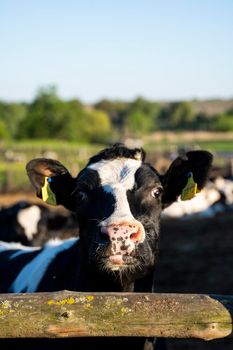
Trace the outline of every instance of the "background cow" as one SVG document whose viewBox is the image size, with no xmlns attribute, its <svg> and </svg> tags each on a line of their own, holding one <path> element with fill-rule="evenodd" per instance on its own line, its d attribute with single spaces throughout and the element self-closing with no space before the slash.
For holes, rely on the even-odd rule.
<svg viewBox="0 0 233 350">
<path fill-rule="evenodd" d="M 219 176 L 211 181 L 208 181 L 205 186 L 201 193 L 197 196 L 188 201 L 182 201 L 180 198 L 174 203 L 163 211 L 163 217 L 184 218 L 188 218 L 186 216 L 211 217 L 218 213 L 222 212 L 231 211 L 233 210 L 233 181 Z"/>
<path fill-rule="evenodd" d="M 17 242 L 29 246 L 43 246 L 48 241 L 53 238 L 65 239 L 74 236 L 78 236 L 78 223 L 75 215 L 64 210 L 52 210 L 46 206 L 35 203 L 32 203 L 28 201 L 20 201 L 10 206 L 0 209 L 0 240 L 7 242 Z"/>
<path fill-rule="evenodd" d="M 19 242 L 26 245 L 30 245 L 35 235 L 39 235 L 43 234 L 46 229 L 45 225 L 45 221 L 47 222 L 46 215 L 47 217 L 45 206 L 33 204 L 27 201 L 20 201 L 10 206 L 2 208 L 0 211 L 0 240 L 8 242 Z"/>
</svg>

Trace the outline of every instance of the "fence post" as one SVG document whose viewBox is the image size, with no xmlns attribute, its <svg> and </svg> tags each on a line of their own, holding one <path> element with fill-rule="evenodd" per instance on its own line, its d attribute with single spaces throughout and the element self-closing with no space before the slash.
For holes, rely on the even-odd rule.
<svg viewBox="0 0 233 350">
<path fill-rule="evenodd" d="M 154 336 L 159 337 L 198 338 L 207 340 L 225 337 L 231 335 L 232 329 L 233 296 L 223 296 L 191 294 L 164 294 L 154 293 L 150 294 L 140 293 L 85 293 L 65 291 L 48 293 L 0 294 L 0 338 L 25 338 L 46 337 L 50 338 L 59 337 L 108 336 Z"/>
</svg>

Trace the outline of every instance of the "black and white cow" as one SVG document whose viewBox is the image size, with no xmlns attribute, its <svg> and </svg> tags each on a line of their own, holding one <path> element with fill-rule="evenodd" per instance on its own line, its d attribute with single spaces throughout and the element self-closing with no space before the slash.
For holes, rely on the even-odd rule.
<svg viewBox="0 0 233 350">
<path fill-rule="evenodd" d="M 25 245 L 30 245 L 35 235 L 41 234 L 44 229 L 45 207 L 31 203 L 27 201 L 22 200 L 10 206 L 1 208 L 0 213 L 0 240 L 7 242 L 19 242 Z"/>
<path fill-rule="evenodd" d="M 162 217 L 169 218 L 179 218 L 183 219 L 192 218 L 193 216 L 200 217 L 212 217 L 217 214 L 228 211 L 232 211 L 233 207 L 233 181 L 222 177 L 217 177 L 217 178 L 207 182 L 204 188 L 199 195 L 188 201 L 182 201 L 180 198 L 170 206 L 163 211 Z"/>
<path fill-rule="evenodd" d="M 192 173 L 199 189 L 204 186 L 212 160 L 212 155 L 205 151 L 196 151 L 188 152 L 184 158 L 178 157 L 171 165 L 164 175 L 159 174 L 151 165 L 145 162 L 145 152 L 141 149 L 129 149 L 121 144 L 116 144 L 92 157 L 85 168 L 74 178 L 59 161 L 48 159 L 37 159 L 30 161 L 27 165 L 27 172 L 38 196 L 42 198 L 42 189 L 45 185 L 45 181 L 49 181 L 50 189 L 55 196 L 57 204 L 61 204 L 76 214 L 79 218 L 80 238 L 72 238 L 61 243 L 55 242 L 46 244 L 43 249 L 21 249 L 2 244 L 0 258 L 0 292 L 28 292 L 51 291 L 66 289 L 76 291 L 100 291 L 104 292 L 113 291 L 125 291 L 152 292 L 154 270 L 157 262 L 160 219 L 161 211 L 177 199 L 187 182 L 187 174 Z"/>
<path fill-rule="evenodd" d="M 9 206 L 1 208 L 0 213 L 0 241 L 20 243 L 27 246 L 43 246 L 49 239 L 54 238 L 65 239 L 65 238 L 78 235 L 77 222 L 76 217 L 70 213 L 55 210 L 51 210 L 43 205 L 39 205 L 25 200 L 22 200 Z"/>
</svg>

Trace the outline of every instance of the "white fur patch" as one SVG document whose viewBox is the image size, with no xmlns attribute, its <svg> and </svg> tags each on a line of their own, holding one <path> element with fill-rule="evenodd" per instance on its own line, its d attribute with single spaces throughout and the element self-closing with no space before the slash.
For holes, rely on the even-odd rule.
<svg viewBox="0 0 233 350">
<path fill-rule="evenodd" d="M 136 172 L 142 164 L 141 160 L 138 160 L 126 158 L 119 158 L 111 160 L 102 160 L 96 163 L 91 164 L 88 168 L 92 169 L 97 171 L 100 177 L 102 185 L 112 185 L 112 184 L 116 185 L 120 184 L 127 190 L 132 189 L 134 185 L 134 177 Z"/>
<path fill-rule="evenodd" d="M 111 193 L 114 197 L 116 201 L 115 208 L 113 213 L 110 217 L 103 221 L 102 221 L 101 225 L 105 226 L 119 223 L 123 222 L 136 221 L 131 212 L 130 209 L 127 197 L 127 190 L 131 190 L 135 183 L 135 174 L 142 164 L 142 161 L 133 159 L 125 158 L 119 158 L 111 160 L 102 160 L 99 162 L 90 165 L 89 168 L 97 171 L 99 175 L 101 180 L 101 184 L 106 192 Z"/>
<path fill-rule="evenodd" d="M 219 177 L 215 179 L 214 183 L 216 187 L 219 191 L 223 192 L 226 198 L 226 204 L 229 204 L 227 205 L 233 204 L 233 182 L 232 180 L 224 179 L 223 177 Z"/>
<path fill-rule="evenodd" d="M 33 238 L 33 234 L 34 236 L 37 232 L 38 227 L 38 223 L 41 218 L 41 211 L 39 207 L 35 205 L 32 206 L 28 208 L 22 209 L 21 209 L 17 215 L 17 219 L 19 223 L 23 228 L 26 236 L 30 242 Z"/>
<path fill-rule="evenodd" d="M 72 238 L 64 241 L 58 242 L 48 242 L 37 256 L 32 260 L 23 268 L 14 281 L 10 288 L 10 291 L 15 293 L 28 292 L 34 292 L 37 290 L 38 286 L 47 270 L 50 264 L 58 254 L 65 250 L 69 249 L 69 248 L 77 242 L 77 238 Z M 34 251 L 31 248 L 30 251 Z"/>
<path fill-rule="evenodd" d="M 39 247 L 31 247 L 25 246 L 20 243 L 16 242 L 10 242 L 0 241 L 0 252 L 2 252 L 6 250 L 17 250 L 28 251 L 37 250 L 41 248 Z"/>
</svg>

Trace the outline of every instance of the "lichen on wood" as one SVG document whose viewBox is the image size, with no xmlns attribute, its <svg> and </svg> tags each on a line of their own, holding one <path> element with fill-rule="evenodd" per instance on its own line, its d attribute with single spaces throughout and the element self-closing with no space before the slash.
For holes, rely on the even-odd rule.
<svg viewBox="0 0 233 350">
<path fill-rule="evenodd" d="M 85 293 L 65 291 L 60 292 L 24 294 L 0 294 L 0 338 L 6 338 L 71 337 L 94 336 L 157 336 L 161 337 L 198 338 L 207 340 L 225 337 L 230 335 L 232 331 L 232 314 L 233 298 L 225 296 L 213 296 L 193 294 L 182 294 L 108 293 Z"/>
</svg>

